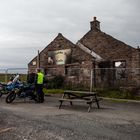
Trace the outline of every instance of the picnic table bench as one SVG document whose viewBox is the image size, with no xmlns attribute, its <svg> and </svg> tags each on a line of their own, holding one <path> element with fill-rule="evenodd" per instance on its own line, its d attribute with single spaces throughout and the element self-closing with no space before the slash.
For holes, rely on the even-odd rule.
<svg viewBox="0 0 140 140">
<path fill-rule="evenodd" d="M 59 108 L 60 109 L 63 103 L 63 102 L 67 101 L 70 102 L 71 107 L 73 104 L 73 102 L 84 102 L 88 104 L 88 111 L 89 113 L 92 106 L 93 103 L 97 103 L 96 104 L 99 110 L 100 106 L 99 105 L 99 101 L 103 99 L 97 97 L 97 92 L 80 91 L 65 90 L 63 95 L 62 96 L 59 100 L 60 103 Z"/>
</svg>

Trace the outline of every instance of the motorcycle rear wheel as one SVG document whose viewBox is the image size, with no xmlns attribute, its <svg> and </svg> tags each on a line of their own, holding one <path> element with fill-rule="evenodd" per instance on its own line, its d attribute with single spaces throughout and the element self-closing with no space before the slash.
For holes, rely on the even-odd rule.
<svg viewBox="0 0 140 140">
<path fill-rule="evenodd" d="M 3 94 L 0 90 L 0 98 Z"/>
<path fill-rule="evenodd" d="M 12 103 L 16 97 L 16 94 L 13 90 L 12 92 L 10 92 L 6 98 L 6 103 Z"/>
</svg>

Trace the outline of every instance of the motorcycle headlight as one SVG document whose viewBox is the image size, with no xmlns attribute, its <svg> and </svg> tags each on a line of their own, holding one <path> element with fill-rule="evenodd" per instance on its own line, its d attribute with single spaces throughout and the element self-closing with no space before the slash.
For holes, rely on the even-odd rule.
<svg viewBox="0 0 140 140">
<path fill-rule="evenodd" d="M 19 91 L 19 89 L 15 89 L 15 93 L 18 93 Z"/>
</svg>

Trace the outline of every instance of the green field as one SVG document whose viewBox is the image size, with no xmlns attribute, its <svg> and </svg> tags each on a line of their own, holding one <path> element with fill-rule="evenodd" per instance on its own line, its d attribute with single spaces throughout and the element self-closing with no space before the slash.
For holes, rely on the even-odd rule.
<svg viewBox="0 0 140 140">
<path fill-rule="evenodd" d="M 0 82 L 8 82 L 10 78 L 11 76 L 12 78 L 13 74 L 2 74 L 1 72 L 0 77 Z M 26 81 L 27 77 L 27 74 L 20 74 L 20 80 L 22 81 Z"/>
</svg>

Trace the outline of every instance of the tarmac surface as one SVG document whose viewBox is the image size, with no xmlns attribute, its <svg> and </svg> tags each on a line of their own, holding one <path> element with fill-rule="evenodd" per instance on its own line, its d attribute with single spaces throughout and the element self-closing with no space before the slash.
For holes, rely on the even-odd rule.
<svg viewBox="0 0 140 140">
<path fill-rule="evenodd" d="M 70 106 L 69 103 L 63 103 L 65 104 L 62 109 L 58 109 L 59 103 L 57 97 L 45 97 L 45 103 L 41 104 L 34 103 L 33 101 L 27 100 L 25 101 L 17 99 L 11 104 L 5 103 L 5 96 L 0 98 L 0 140 L 140 140 L 140 103 L 123 102 L 104 100 L 100 102 L 101 109 L 97 109 L 96 104 L 92 108 L 90 113 L 87 112 L 87 105 L 83 103 L 75 103 L 74 106 Z"/>
</svg>

